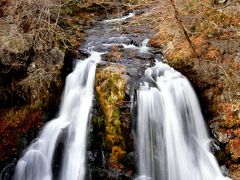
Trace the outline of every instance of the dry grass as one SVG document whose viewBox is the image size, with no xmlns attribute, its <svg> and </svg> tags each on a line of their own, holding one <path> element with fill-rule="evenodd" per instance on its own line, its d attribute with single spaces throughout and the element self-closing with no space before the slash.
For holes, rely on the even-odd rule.
<svg viewBox="0 0 240 180">
<path fill-rule="evenodd" d="M 49 49 L 57 46 L 58 41 L 65 42 L 66 36 L 64 32 L 58 25 L 59 20 L 61 12 L 61 8 L 66 5 L 70 1 L 58 0 L 40 0 L 42 1 L 34 0 L 19 0 L 17 1 L 13 0 L 9 0 L 8 7 L 5 11 L 5 15 L 10 19 L 12 24 L 16 25 L 17 31 L 14 32 L 17 34 L 9 34 L 9 36 L 15 37 L 20 35 L 27 40 L 29 47 L 33 47 L 36 50 L 44 50 Z"/>
</svg>

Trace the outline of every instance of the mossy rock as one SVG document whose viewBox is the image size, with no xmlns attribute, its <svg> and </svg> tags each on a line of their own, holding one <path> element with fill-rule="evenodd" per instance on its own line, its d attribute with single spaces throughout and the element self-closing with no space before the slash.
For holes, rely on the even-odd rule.
<svg viewBox="0 0 240 180">
<path fill-rule="evenodd" d="M 99 103 L 100 103 L 102 109 L 105 117 L 105 129 L 106 133 L 105 137 L 106 141 L 106 145 L 110 151 L 109 161 L 116 163 L 125 155 L 125 144 L 121 129 L 120 109 L 120 105 L 125 99 L 125 87 L 128 80 L 124 77 L 125 67 L 120 65 L 115 66 L 111 65 L 103 68 L 98 68 L 96 74 L 96 80 L 95 85 Z"/>
</svg>

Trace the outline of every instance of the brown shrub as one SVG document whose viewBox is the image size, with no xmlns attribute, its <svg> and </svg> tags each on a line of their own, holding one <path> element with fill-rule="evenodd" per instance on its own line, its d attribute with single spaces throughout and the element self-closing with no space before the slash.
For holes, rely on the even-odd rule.
<svg viewBox="0 0 240 180">
<path fill-rule="evenodd" d="M 40 1 L 36 0 L 19 0 L 17 1 L 13 0 L 9 0 L 8 6 L 5 11 L 5 16 L 7 16 L 10 20 L 12 24 L 16 25 L 17 29 L 16 33 L 21 34 L 27 41 L 30 47 L 32 47 L 36 50 L 45 50 L 54 47 L 58 46 L 59 41 L 63 42 L 66 37 L 64 31 L 58 26 L 59 16 L 60 18 L 61 8 L 66 4 L 61 0 L 44 0 Z M 11 36 L 16 36 L 16 34 L 8 34 Z"/>
</svg>

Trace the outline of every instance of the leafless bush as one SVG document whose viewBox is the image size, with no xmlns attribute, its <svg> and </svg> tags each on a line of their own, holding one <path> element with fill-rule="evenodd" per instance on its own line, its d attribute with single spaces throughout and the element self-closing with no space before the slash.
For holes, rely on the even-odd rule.
<svg viewBox="0 0 240 180">
<path fill-rule="evenodd" d="M 48 49 L 52 47 L 56 46 L 56 42 L 60 41 L 64 42 L 65 35 L 61 28 L 58 25 L 60 15 L 62 6 L 63 6 L 69 1 L 59 0 L 22 0 L 14 1 L 16 0 L 11 0 L 9 4 L 8 15 L 11 15 L 13 23 L 17 26 L 19 33 L 23 34 L 33 48 L 37 50 L 41 50 Z"/>
</svg>

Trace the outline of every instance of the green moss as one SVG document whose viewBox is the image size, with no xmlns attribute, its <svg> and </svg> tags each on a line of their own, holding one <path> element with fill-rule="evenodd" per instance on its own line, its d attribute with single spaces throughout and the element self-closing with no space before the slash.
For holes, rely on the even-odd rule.
<svg viewBox="0 0 240 180">
<path fill-rule="evenodd" d="M 98 128 L 100 128 L 104 126 L 105 126 L 105 117 L 103 116 L 97 116 L 99 117 L 94 117 L 93 119 L 93 123 L 95 126 L 96 124 Z"/>
<path fill-rule="evenodd" d="M 63 15 L 67 15 L 66 14 L 70 15 L 74 15 L 79 12 L 79 10 L 82 6 L 81 7 L 81 3 L 77 2 L 79 1 L 72 0 L 64 6 L 62 7 L 61 12 Z"/>
<path fill-rule="evenodd" d="M 65 14 L 73 15 L 73 9 L 67 6 L 68 7 L 66 7 L 62 9 L 62 13 Z"/>
</svg>

